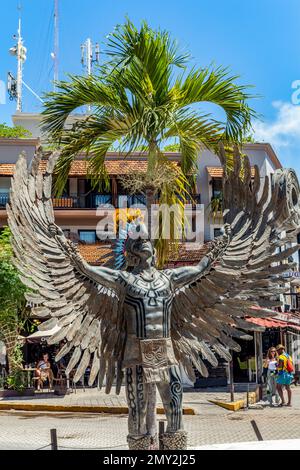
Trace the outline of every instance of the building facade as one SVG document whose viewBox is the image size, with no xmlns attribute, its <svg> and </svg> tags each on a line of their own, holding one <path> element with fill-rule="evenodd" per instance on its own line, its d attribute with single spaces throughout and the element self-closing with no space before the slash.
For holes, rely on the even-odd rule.
<svg viewBox="0 0 300 470">
<path fill-rule="evenodd" d="M 90 264 L 99 265 L 111 254 L 110 233 L 111 228 L 102 225 L 102 229 L 97 231 L 97 225 L 102 220 L 103 212 L 99 215 L 99 205 L 113 206 L 117 208 L 124 207 L 124 196 L 128 207 L 146 203 L 144 194 L 128 196 L 122 187 L 122 178 L 127 175 L 145 172 L 147 165 L 147 156 L 137 153 L 133 153 L 127 156 L 109 151 L 105 163 L 110 182 L 110 189 L 100 191 L 93 188 L 87 176 L 86 162 L 80 154 L 72 164 L 65 190 L 61 197 L 52 197 L 56 221 L 70 239 L 77 243 L 81 253 Z M 210 151 L 206 150 L 199 153 L 195 188 L 191 203 L 193 211 L 196 204 L 203 204 L 203 223 L 200 228 L 199 240 L 191 251 L 182 243 L 179 250 L 172 253 L 168 265 L 193 264 L 199 261 L 206 251 L 205 243 L 219 235 L 222 225 L 222 217 L 219 204 L 221 198 L 223 170 L 218 157 Z M 14 117 L 14 123 L 28 129 L 34 137 L 29 139 L 0 139 L 0 231 L 7 223 L 6 204 L 9 200 L 10 181 L 14 171 L 16 162 L 20 153 L 25 152 L 29 162 L 44 137 L 39 131 L 40 115 L 19 115 Z M 269 336 L 264 333 L 256 333 L 252 344 L 243 345 L 243 356 L 235 355 L 236 371 L 235 381 L 241 381 L 243 377 L 251 382 L 259 382 L 261 377 L 262 357 L 265 348 L 280 339 L 292 344 L 298 339 L 298 326 L 288 329 L 288 320 L 284 325 L 279 319 L 268 325 L 260 325 L 269 331 Z M 243 151 L 249 158 L 251 167 L 258 166 L 262 182 L 266 176 L 271 176 L 281 165 L 271 145 L 266 143 L 244 144 Z M 282 301 L 282 313 L 289 310 L 297 304 L 297 286 L 287 281 L 287 294 Z M 213 371 L 211 379 L 218 385 L 226 382 L 227 364 Z M 175 165 L 180 165 L 180 153 L 172 152 L 166 154 Z M 42 160 L 41 169 L 45 168 L 47 160 Z"/>
</svg>

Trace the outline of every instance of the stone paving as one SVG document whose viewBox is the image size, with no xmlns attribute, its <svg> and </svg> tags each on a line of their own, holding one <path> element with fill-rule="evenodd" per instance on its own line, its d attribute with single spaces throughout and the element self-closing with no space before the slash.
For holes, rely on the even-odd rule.
<svg viewBox="0 0 300 470">
<path fill-rule="evenodd" d="M 127 419 L 125 415 L 114 415 L 86 413 L 60 413 L 1 411 L 0 416 L 0 449 L 28 449 L 49 448 L 50 434 L 50 428 L 57 428 L 59 449 L 126 449 Z M 185 427 L 189 434 L 189 444 L 190 448 L 208 445 L 237 442 L 251 442 L 257 439 L 250 421 L 255 420 L 264 440 L 285 439 L 300 439 L 300 387 L 293 389 L 294 399 L 293 407 L 272 408 L 268 407 L 231 412 L 224 409 L 208 403 L 207 398 L 214 394 L 219 399 L 221 394 L 214 392 L 205 393 L 193 392 L 185 395 L 185 404 L 197 406 L 198 415 L 184 417 Z M 83 392 L 77 392 L 78 398 Z"/>
<path fill-rule="evenodd" d="M 122 387 L 121 392 L 119 396 L 113 393 L 108 395 L 102 390 L 100 391 L 95 388 L 78 389 L 72 393 L 62 396 L 44 393 L 36 394 L 34 397 L 0 398 L 0 403 L 7 403 L 12 402 L 16 403 L 41 404 L 45 404 L 69 406 L 75 405 L 80 406 L 118 406 L 125 407 L 127 406 L 124 387 Z M 229 393 L 211 388 L 209 389 L 196 391 L 193 389 L 184 392 L 184 406 L 190 407 L 194 409 L 196 413 L 201 413 L 204 406 L 206 413 L 211 409 L 215 409 L 215 405 L 211 405 L 208 400 L 229 400 Z M 246 397 L 246 393 L 236 393 L 234 398 L 238 400 Z M 158 405 L 162 405 L 158 394 L 157 394 Z"/>
</svg>

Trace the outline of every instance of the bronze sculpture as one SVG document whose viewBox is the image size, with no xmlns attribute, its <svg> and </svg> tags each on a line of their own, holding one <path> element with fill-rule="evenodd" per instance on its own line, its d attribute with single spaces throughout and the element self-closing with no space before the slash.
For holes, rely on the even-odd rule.
<svg viewBox="0 0 300 470">
<path fill-rule="evenodd" d="M 248 158 L 244 159 L 242 167 L 240 156 L 236 154 L 234 170 L 226 174 L 223 195 L 225 234 L 211 242 L 209 253 L 197 265 L 159 271 L 155 267 L 154 251 L 143 224 L 136 222 L 133 227 L 136 237 L 128 237 L 125 246 L 127 269 L 112 269 L 105 267 L 93 267 L 84 261 L 73 244 L 66 239 L 61 229 L 55 224 L 52 203 L 52 175 L 57 155 L 50 156 L 44 175 L 39 170 L 39 156 L 36 155 L 29 170 L 24 155 L 19 158 L 12 184 L 10 203 L 7 208 L 16 265 L 22 280 L 33 292 L 26 296 L 35 316 L 46 319 L 39 329 L 49 329 L 56 325 L 62 328 L 48 341 L 51 345 L 66 340 L 56 359 L 72 353 L 66 373 L 77 367 L 74 380 L 78 382 L 92 360 L 89 384 L 93 384 L 97 377 L 100 388 L 106 377 L 106 392 L 109 393 L 115 380 L 117 394 L 125 378 L 129 415 L 128 445 L 133 449 L 148 449 L 156 445 L 155 406 L 149 403 L 149 398 L 156 384 L 162 399 L 168 422 L 167 430 L 162 438 L 164 449 L 182 449 L 187 447 L 187 437 L 182 425 L 182 389 L 179 365 L 183 367 L 189 377 L 194 380 L 194 368 L 207 377 L 207 370 L 202 358 L 208 360 L 213 366 L 217 365 L 216 354 L 230 361 L 229 349 L 240 350 L 233 338 L 251 338 L 247 332 L 258 328 L 245 320 L 246 315 L 262 317 L 270 315 L 268 308 L 279 306 L 278 294 L 285 291 L 282 273 L 293 265 L 289 257 L 299 248 L 288 244 L 294 241 L 299 225 L 299 183 L 293 170 L 277 170 L 273 176 L 272 188 L 267 176 L 261 189 L 258 168 L 252 181 Z"/>
</svg>

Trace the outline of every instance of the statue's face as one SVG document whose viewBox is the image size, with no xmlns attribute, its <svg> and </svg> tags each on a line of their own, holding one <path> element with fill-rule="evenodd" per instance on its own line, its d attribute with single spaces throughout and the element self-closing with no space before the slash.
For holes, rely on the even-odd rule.
<svg viewBox="0 0 300 470">
<path fill-rule="evenodd" d="M 154 250 L 151 241 L 145 239 L 139 238 L 136 240 L 132 240 L 130 248 L 130 252 L 134 255 L 138 257 L 143 259 L 147 259 L 152 256 L 154 256 Z"/>
<path fill-rule="evenodd" d="M 134 226 L 134 230 L 132 238 L 130 235 L 126 243 L 126 247 L 127 261 L 131 265 L 137 265 L 142 263 L 150 258 L 154 258 L 154 254 L 155 254 L 153 246 L 149 238 L 147 228 L 143 222 Z"/>
</svg>

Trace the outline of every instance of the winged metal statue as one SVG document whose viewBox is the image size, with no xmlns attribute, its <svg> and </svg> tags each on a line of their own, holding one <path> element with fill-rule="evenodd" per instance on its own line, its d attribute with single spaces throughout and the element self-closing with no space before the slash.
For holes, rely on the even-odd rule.
<svg viewBox="0 0 300 470">
<path fill-rule="evenodd" d="M 243 160 L 236 150 L 234 170 L 225 174 L 223 197 L 225 233 L 210 243 L 210 250 L 198 265 L 161 270 L 155 269 L 155 254 L 144 225 L 136 222 L 131 229 L 140 235 L 126 238 L 124 250 L 126 269 L 114 269 L 90 266 L 80 255 L 75 245 L 66 239 L 62 231 L 55 223 L 52 202 L 52 174 L 57 157 L 55 153 L 49 158 L 44 174 L 39 170 L 40 156 L 36 154 L 28 170 L 25 156 L 20 156 L 12 182 L 10 203 L 7 208 L 16 265 L 23 283 L 32 290 L 27 296 L 34 315 L 46 320 L 39 326 L 42 331 L 58 325 L 61 329 L 48 340 L 50 344 L 66 341 L 55 360 L 70 354 L 66 375 L 76 368 L 74 382 L 81 378 L 90 363 L 91 367 L 89 382 L 91 386 L 97 378 L 100 388 L 104 382 L 108 394 L 114 382 L 118 394 L 124 379 L 129 410 L 128 428 L 128 444 L 131 449 L 149 449 L 156 433 L 153 421 L 155 406 L 148 401 L 154 387 L 158 388 L 169 424 L 162 440 L 165 449 L 186 448 L 187 438 L 182 422 L 182 389 L 180 367 L 195 381 L 195 368 L 204 376 L 209 375 L 203 359 L 217 367 L 217 356 L 231 360 L 229 350 L 239 351 L 240 347 L 234 338 L 250 339 L 248 332 L 257 328 L 253 323 L 247 322 L 247 316 L 269 316 L 269 309 L 279 305 L 278 294 L 285 291 L 283 272 L 292 266 L 290 256 L 299 248 L 293 243 L 299 227 L 299 183 L 293 170 L 277 170 L 270 181 L 267 176 L 261 186 L 258 168 L 253 179 L 248 159 Z M 220 155 L 225 164 L 224 149 Z"/>
</svg>

